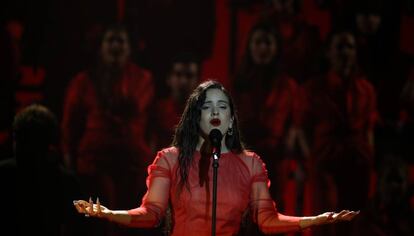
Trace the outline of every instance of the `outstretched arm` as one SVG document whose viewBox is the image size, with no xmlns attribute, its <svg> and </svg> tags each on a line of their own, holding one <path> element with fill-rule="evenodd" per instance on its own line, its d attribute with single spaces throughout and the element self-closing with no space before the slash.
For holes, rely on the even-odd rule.
<svg viewBox="0 0 414 236">
<path fill-rule="evenodd" d="M 92 200 L 93 199 L 89 199 L 89 202 L 82 200 L 78 200 L 73 202 L 78 212 L 82 214 L 85 214 L 85 217 L 96 217 L 105 219 L 116 222 L 120 224 L 127 225 L 131 222 L 131 217 L 128 213 L 128 211 L 125 211 L 121 210 L 117 211 L 111 210 L 100 204 L 99 200 L 98 198 L 95 205 Z"/>
<path fill-rule="evenodd" d="M 353 219 L 359 212 L 349 211 L 345 210 L 338 213 L 328 212 L 315 216 L 301 217 L 284 215 L 278 212 L 276 207 L 269 193 L 267 171 L 264 164 L 260 158 L 254 158 L 251 167 L 252 175 L 252 180 L 250 202 L 250 208 L 252 212 L 253 219 L 258 225 L 261 230 L 262 231 L 267 234 L 282 233 L 295 232 L 307 228 L 318 225 L 333 223 L 340 221 L 348 221 Z"/>
<path fill-rule="evenodd" d="M 324 213 L 316 216 L 302 217 L 284 215 L 278 212 L 270 196 L 266 182 L 257 182 L 252 185 L 253 190 L 252 195 L 251 208 L 253 212 L 253 216 L 255 221 L 263 232 L 267 234 L 282 233 L 294 232 L 314 226 L 338 222 L 339 221 L 351 221 L 359 212 L 344 210 L 338 213 L 330 212 Z"/>
<path fill-rule="evenodd" d="M 160 158 L 160 152 L 159 155 L 149 169 L 149 176 L 147 181 L 148 185 L 148 189 L 143 199 L 140 207 L 128 210 L 111 210 L 101 205 L 98 199 L 95 205 L 90 198 L 88 202 L 83 200 L 75 201 L 73 202 L 78 212 L 87 216 L 102 218 L 120 224 L 130 227 L 148 228 L 157 226 L 162 218 L 167 207 L 169 195 L 170 183 L 168 164 L 163 158 Z"/>
</svg>

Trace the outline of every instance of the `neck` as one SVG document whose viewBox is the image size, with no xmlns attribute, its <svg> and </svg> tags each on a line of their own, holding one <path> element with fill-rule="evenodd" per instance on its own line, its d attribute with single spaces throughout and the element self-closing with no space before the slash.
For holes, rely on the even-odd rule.
<svg viewBox="0 0 414 236">
<path fill-rule="evenodd" d="M 229 152 L 229 151 L 225 143 L 225 137 L 227 136 L 224 136 L 221 143 L 221 153 L 225 153 Z M 197 152 L 198 150 L 199 152 L 202 146 L 205 141 L 205 139 L 201 136 L 199 136 L 199 140 L 196 148 Z"/>
</svg>

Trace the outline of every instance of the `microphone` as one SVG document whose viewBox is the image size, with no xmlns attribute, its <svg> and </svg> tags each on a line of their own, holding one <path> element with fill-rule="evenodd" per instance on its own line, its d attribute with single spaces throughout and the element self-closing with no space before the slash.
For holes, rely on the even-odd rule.
<svg viewBox="0 0 414 236">
<path fill-rule="evenodd" d="M 215 159 L 219 154 L 220 156 L 221 149 L 222 133 L 217 129 L 212 129 L 209 134 L 209 138 L 210 142 L 213 147 L 213 155 Z"/>
<path fill-rule="evenodd" d="M 213 186 L 212 213 L 212 235 L 215 236 L 216 234 L 216 217 L 217 197 L 217 185 L 218 179 L 217 181 L 219 162 L 219 157 L 221 152 L 221 148 L 222 134 L 219 129 L 212 129 L 209 134 L 209 139 L 210 143 L 213 147 L 213 178 Z"/>
</svg>

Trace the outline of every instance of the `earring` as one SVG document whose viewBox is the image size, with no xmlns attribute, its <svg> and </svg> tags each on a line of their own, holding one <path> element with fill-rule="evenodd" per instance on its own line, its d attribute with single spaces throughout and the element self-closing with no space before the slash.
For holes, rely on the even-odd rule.
<svg viewBox="0 0 414 236">
<path fill-rule="evenodd" d="M 233 131 L 232 127 L 229 127 L 228 132 L 227 130 L 227 135 L 231 136 L 232 134 L 233 136 Z"/>
</svg>

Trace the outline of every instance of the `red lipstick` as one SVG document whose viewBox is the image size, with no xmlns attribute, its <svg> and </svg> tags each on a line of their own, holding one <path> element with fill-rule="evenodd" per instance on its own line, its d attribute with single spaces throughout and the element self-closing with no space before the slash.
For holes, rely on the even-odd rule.
<svg viewBox="0 0 414 236">
<path fill-rule="evenodd" d="M 210 124 L 216 127 L 219 126 L 220 126 L 221 122 L 220 119 L 215 118 L 211 120 L 210 119 Z"/>
</svg>

